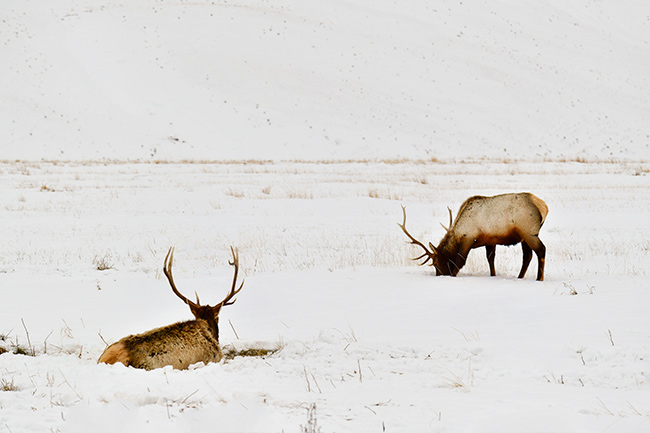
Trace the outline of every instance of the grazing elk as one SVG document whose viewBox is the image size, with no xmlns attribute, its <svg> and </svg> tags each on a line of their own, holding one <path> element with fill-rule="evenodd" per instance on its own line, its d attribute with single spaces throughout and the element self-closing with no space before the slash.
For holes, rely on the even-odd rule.
<svg viewBox="0 0 650 433">
<path fill-rule="evenodd" d="M 510 193 L 491 197 L 477 196 L 471 197 L 462 204 L 453 222 L 452 211 L 448 207 L 450 219 L 449 227 L 443 226 L 447 232 L 436 248 L 429 242 L 429 248 L 409 234 L 406 228 L 406 210 L 403 205 L 403 223 L 398 224 L 413 244 L 424 248 L 424 253 L 413 260 L 425 259 L 420 265 L 430 262 L 436 269 L 436 275 L 447 275 L 456 276 L 461 268 L 465 265 L 468 253 L 472 249 L 485 246 L 491 277 L 496 275 L 494 264 L 496 245 L 514 245 L 521 242 L 523 253 L 523 262 L 518 278 L 523 278 L 530 262 L 534 250 L 538 258 L 537 280 L 542 282 L 544 275 L 545 247 L 538 235 L 548 213 L 548 208 L 545 202 L 531 193 Z"/>
<path fill-rule="evenodd" d="M 199 362 L 219 362 L 223 357 L 219 342 L 219 330 L 218 325 L 220 309 L 224 306 L 231 305 L 237 300 L 232 298 L 243 288 L 243 282 L 236 288 L 239 263 L 238 250 L 231 248 L 233 259 L 228 263 L 234 267 L 234 275 L 231 289 L 223 301 L 214 306 L 200 305 L 198 297 L 195 303 L 183 296 L 177 289 L 173 280 L 172 273 L 173 247 L 168 250 L 164 263 L 163 271 L 168 280 L 172 290 L 182 301 L 188 305 L 195 319 L 151 330 L 141 334 L 128 336 L 107 347 L 99 359 L 98 363 L 114 364 L 118 362 L 128 366 L 150 370 L 170 365 L 177 369 L 186 369 L 189 365 Z"/>
</svg>

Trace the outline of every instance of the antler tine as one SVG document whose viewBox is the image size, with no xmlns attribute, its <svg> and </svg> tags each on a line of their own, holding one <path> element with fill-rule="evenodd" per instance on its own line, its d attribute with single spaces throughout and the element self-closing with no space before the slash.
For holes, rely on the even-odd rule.
<svg viewBox="0 0 650 433">
<path fill-rule="evenodd" d="M 233 258 L 232 260 L 229 260 L 229 264 L 234 267 L 234 274 L 233 279 L 232 286 L 229 293 L 223 301 L 217 305 L 221 306 L 232 305 L 237 299 L 230 300 L 243 288 L 244 282 L 243 280 L 237 289 L 236 288 L 237 280 L 238 276 L 239 262 L 239 257 L 237 249 L 232 247 L 230 247 Z"/>
<path fill-rule="evenodd" d="M 397 224 L 407 236 L 410 240 L 411 244 L 419 246 L 424 249 L 424 253 L 418 257 L 411 259 L 415 261 L 420 260 L 426 257 L 426 258 L 423 262 L 418 264 L 421 266 L 425 264 L 431 260 L 433 266 L 433 260 L 435 256 L 435 248 L 430 242 L 429 244 L 433 250 L 431 251 L 422 243 L 416 239 L 407 231 L 406 226 L 406 208 L 402 205 L 403 216 L 403 220 L 402 224 Z"/>
<path fill-rule="evenodd" d="M 449 212 L 449 226 L 445 226 L 444 224 L 440 223 L 440 225 L 447 231 L 445 232 L 449 232 L 453 222 L 452 211 L 448 206 L 447 208 Z"/>
<path fill-rule="evenodd" d="M 188 305 L 199 306 L 188 299 L 179 292 L 174 283 L 172 275 L 172 263 L 173 259 L 174 247 L 170 247 L 170 248 L 165 258 L 164 264 L 163 271 L 169 282 L 173 292 L 184 302 Z M 198 302 L 198 295 L 197 300 Z"/>
<path fill-rule="evenodd" d="M 415 258 L 411 258 L 411 260 L 416 261 L 417 261 L 424 258 L 426 255 L 426 259 L 420 263 L 417 264 L 421 266 L 422 266 L 429 262 L 429 260 L 433 260 L 432 259 L 428 254 L 429 253 L 425 253 Z"/>
</svg>

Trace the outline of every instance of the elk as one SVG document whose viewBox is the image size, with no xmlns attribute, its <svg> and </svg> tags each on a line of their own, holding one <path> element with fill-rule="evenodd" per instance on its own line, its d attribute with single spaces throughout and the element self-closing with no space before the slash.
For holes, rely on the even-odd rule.
<svg viewBox="0 0 650 433">
<path fill-rule="evenodd" d="M 411 244 L 421 247 L 425 252 L 412 260 L 424 260 L 420 265 L 428 263 L 436 268 L 436 275 L 447 275 L 456 276 L 465 264 L 469 250 L 485 246 L 491 277 L 496 275 L 494 263 L 496 245 L 514 245 L 521 242 L 523 253 L 522 268 L 517 278 L 523 278 L 532 258 L 532 250 L 538 257 L 537 281 L 543 281 L 544 275 L 545 247 L 538 235 L 548 213 L 548 208 L 545 202 L 531 193 L 510 193 L 490 197 L 480 196 L 470 197 L 461 205 L 454 222 L 451 211 L 448 207 L 450 220 L 445 235 L 437 247 L 430 243 L 428 247 L 413 237 L 406 229 L 406 209 L 402 205 L 403 221 L 399 226 L 409 239 Z"/>
<path fill-rule="evenodd" d="M 214 306 L 200 304 L 197 293 L 196 298 L 196 303 L 188 299 L 177 290 L 172 275 L 172 263 L 174 250 L 172 246 L 168 252 L 164 262 L 163 271 L 168 280 L 174 294 L 188 305 L 195 319 L 154 329 L 141 334 L 128 336 L 107 347 L 99 359 L 98 363 L 114 364 L 119 363 L 136 368 L 151 370 L 169 365 L 176 369 L 186 369 L 190 365 L 200 362 L 218 362 L 224 357 L 219 344 L 219 314 L 222 307 L 234 304 L 234 297 L 243 288 L 243 282 L 236 289 L 239 264 L 239 258 L 237 250 L 231 247 L 232 259 L 229 264 L 234 267 L 234 275 L 230 291 L 222 301 Z"/>
</svg>

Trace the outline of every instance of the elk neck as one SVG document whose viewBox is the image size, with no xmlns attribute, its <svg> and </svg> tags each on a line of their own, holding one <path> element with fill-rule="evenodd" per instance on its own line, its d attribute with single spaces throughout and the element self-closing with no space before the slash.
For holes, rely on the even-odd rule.
<svg viewBox="0 0 650 433">
<path fill-rule="evenodd" d="M 219 342 L 219 335 L 218 318 L 210 317 L 212 318 L 204 319 L 198 319 L 200 320 L 204 320 L 208 325 L 211 334 L 217 342 L 218 344 Z"/>
<path fill-rule="evenodd" d="M 198 308 L 191 308 L 192 312 L 195 317 L 196 321 L 202 321 L 206 323 L 211 334 L 216 341 L 219 342 L 219 334 L 218 319 L 219 310 L 212 307 L 205 305 L 207 306 L 198 306 Z"/>
<path fill-rule="evenodd" d="M 452 275 L 456 267 L 456 257 L 460 248 L 460 241 L 456 236 L 454 231 L 450 229 L 436 248 L 436 259 L 434 265 L 439 273 L 442 275 Z"/>
</svg>

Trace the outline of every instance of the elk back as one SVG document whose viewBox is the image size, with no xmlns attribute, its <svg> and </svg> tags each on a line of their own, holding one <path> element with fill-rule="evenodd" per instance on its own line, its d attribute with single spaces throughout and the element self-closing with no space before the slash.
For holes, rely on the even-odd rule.
<svg viewBox="0 0 650 433">
<path fill-rule="evenodd" d="M 128 366 L 150 370 L 170 365 L 176 369 L 187 369 L 189 365 L 199 362 L 218 362 L 224 357 L 218 342 L 214 337 L 207 322 L 200 320 L 192 320 L 154 329 L 142 334 L 128 336 L 109 346 L 100 357 L 98 362 L 110 364 L 121 363 Z"/>
</svg>

